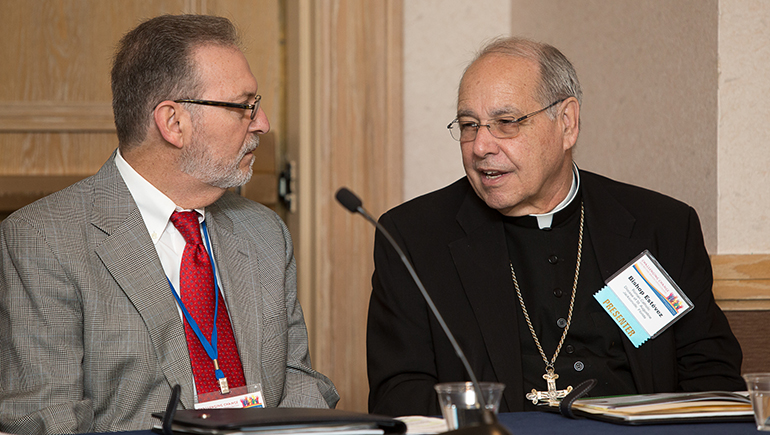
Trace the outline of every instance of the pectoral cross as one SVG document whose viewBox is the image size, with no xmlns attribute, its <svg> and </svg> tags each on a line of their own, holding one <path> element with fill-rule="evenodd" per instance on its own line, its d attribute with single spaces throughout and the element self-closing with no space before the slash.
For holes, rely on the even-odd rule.
<svg viewBox="0 0 770 435">
<path fill-rule="evenodd" d="M 559 377 L 552 368 L 548 368 L 546 373 L 543 376 L 547 383 L 548 391 L 538 391 L 533 388 L 531 392 L 526 394 L 526 399 L 531 400 L 533 404 L 537 405 L 540 402 L 547 402 L 548 406 L 558 407 L 560 402 L 560 401 L 556 399 L 561 399 L 565 397 L 572 391 L 572 387 L 568 386 L 566 389 L 560 390 L 556 390 L 556 380 Z"/>
</svg>

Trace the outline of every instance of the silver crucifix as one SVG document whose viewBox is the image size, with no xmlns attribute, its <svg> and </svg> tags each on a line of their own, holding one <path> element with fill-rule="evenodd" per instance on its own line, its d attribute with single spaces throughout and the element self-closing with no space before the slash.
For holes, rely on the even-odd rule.
<svg viewBox="0 0 770 435">
<path fill-rule="evenodd" d="M 546 373 L 543 376 L 547 383 L 548 391 L 538 391 L 534 389 L 529 393 L 526 394 L 526 399 L 531 400 L 533 404 L 538 404 L 538 402 L 547 402 L 548 406 L 559 407 L 559 400 L 567 396 L 572 391 L 572 387 L 568 386 L 566 389 L 560 390 L 556 390 L 556 380 L 559 377 L 552 368 L 548 368 Z"/>
</svg>

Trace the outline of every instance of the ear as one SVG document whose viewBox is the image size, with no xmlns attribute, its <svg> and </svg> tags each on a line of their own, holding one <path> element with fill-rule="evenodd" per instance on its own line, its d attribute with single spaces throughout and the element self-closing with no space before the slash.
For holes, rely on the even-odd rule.
<svg viewBox="0 0 770 435">
<path fill-rule="evenodd" d="M 580 106 L 577 99 L 573 97 L 568 97 L 562 104 L 563 107 L 560 113 L 564 139 L 563 146 L 565 150 L 571 149 L 577 141 L 579 132 Z"/>
<path fill-rule="evenodd" d="M 182 148 L 184 144 L 185 135 L 187 128 L 190 123 L 189 114 L 185 111 L 181 110 L 181 104 L 166 100 L 160 103 L 154 110 L 153 115 L 155 124 L 160 134 L 166 142 L 178 148 Z"/>
</svg>

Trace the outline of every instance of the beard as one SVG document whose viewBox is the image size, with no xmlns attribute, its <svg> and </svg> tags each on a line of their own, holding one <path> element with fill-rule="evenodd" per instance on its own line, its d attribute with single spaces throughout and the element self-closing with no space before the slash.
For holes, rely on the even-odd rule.
<svg viewBox="0 0 770 435">
<path fill-rule="evenodd" d="M 225 189 L 244 185 L 251 179 L 253 172 L 252 166 L 254 162 L 254 156 L 247 169 L 241 169 L 240 164 L 246 154 L 256 149 L 259 143 L 259 136 L 254 134 L 245 141 L 236 158 L 229 161 L 223 159 L 213 160 L 209 155 L 206 147 L 197 135 L 190 144 L 190 146 L 184 148 L 181 157 L 181 171 L 203 182 L 212 186 Z"/>
</svg>

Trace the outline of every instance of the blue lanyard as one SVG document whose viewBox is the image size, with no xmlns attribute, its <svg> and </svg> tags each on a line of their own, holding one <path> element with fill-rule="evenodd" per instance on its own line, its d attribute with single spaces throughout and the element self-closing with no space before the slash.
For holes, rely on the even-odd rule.
<svg viewBox="0 0 770 435">
<path fill-rule="evenodd" d="M 219 367 L 217 361 L 218 357 L 217 338 L 217 322 L 219 295 L 217 280 L 216 270 L 210 245 L 209 237 L 205 220 L 201 224 L 205 238 L 204 241 L 212 268 L 214 282 L 215 298 L 215 308 L 214 321 L 211 338 L 211 343 L 206 339 L 197 323 L 186 308 L 179 295 L 168 277 L 167 278 L 173 294 L 179 305 L 184 316 L 191 328 L 194 332 L 208 355 L 215 364 L 215 375 L 218 380 L 224 379 L 225 375 Z"/>
</svg>

